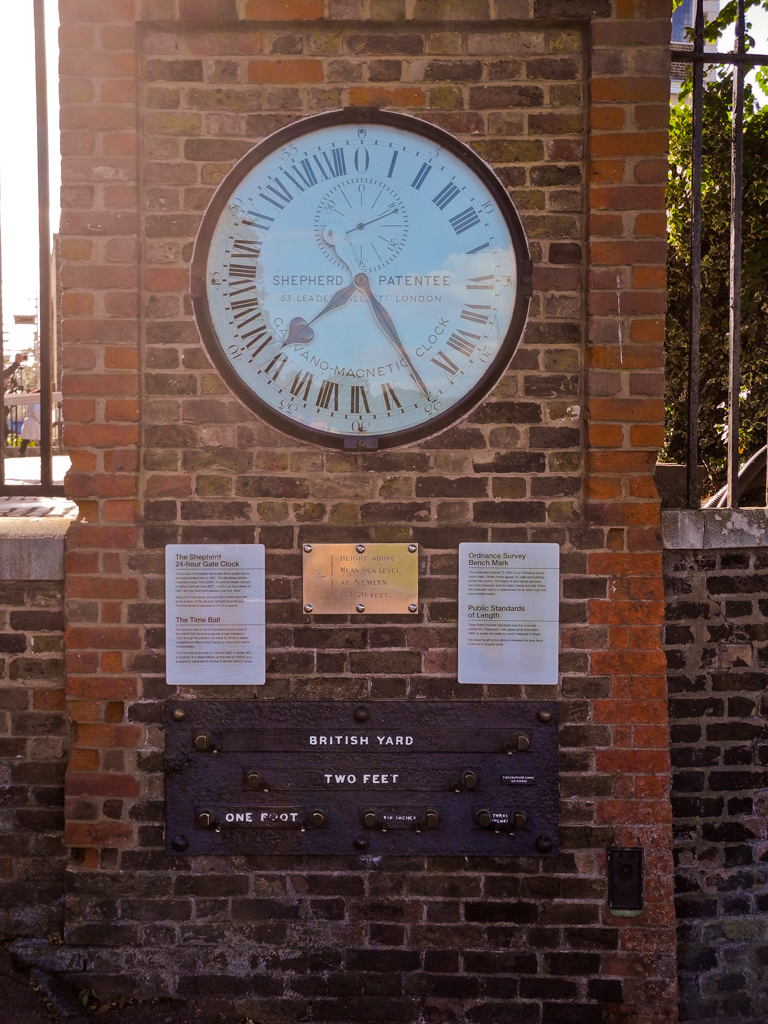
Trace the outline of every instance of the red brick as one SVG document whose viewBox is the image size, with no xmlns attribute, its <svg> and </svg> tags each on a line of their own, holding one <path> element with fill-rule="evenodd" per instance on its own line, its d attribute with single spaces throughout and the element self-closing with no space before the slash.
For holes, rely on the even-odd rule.
<svg viewBox="0 0 768 1024">
<path fill-rule="evenodd" d="M 134 837 L 134 826 L 126 822 L 109 822 L 87 823 L 70 821 L 66 823 L 64 837 L 64 841 L 68 846 L 77 848 L 86 846 L 107 847 L 123 847 L 131 845 Z M 97 859 L 94 866 L 98 866 Z"/>
<path fill-rule="evenodd" d="M 85 795 L 107 797 L 135 797 L 139 795 L 139 788 L 137 779 L 133 776 L 114 773 L 68 773 L 65 782 L 66 791 L 68 796 L 80 796 Z"/>
<path fill-rule="evenodd" d="M 134 748 L 139 745 L 141 734 L 140 726 L 130 725 L 120 725 L 101 723 L 96 724 L 86 723 L 75 723 L 74 730 L 74 742 L 77 746 L 101 748 Z"/>
<path fill-rule="evenodd" d="M 261 59 L 250 61 L 248 65 L 248 81 L 258 83 L 317 83 L 323 81 L 323 64 L 320 60 L 302 59 L 274 60 Z"/>
<path fill-rule="evenodd" d="M 393 87 L 389 88 L 378 86 L 352 86 L 349 90 L 349 101 L 351 105 L 375 105 L 385 107 L 416 108 L 425 106 L 425 95 L 424 90 L 416 86 Z"/>
<path fill-rule="evenodd" d="M 67 681 L 67 691 L 71 696 L 85 699 L 106 700 L 129 700 L 137 698 L 138 688 L 136 679 L 132 677 L 82 676 L 70 675 Z"/>
<path fill-rule="evenodd" d="M 70 626 L 65 633 L 65 641 L 69 649 L 90 648 L 132 650 L 141 649 L 141 638 L 138 628 L 84 627 Z"/>
<path fill-rule="evenodd" d="M 262 21 L 305 21 L 324 18 L 324 0 L 248 0 L 245 10 L 246 18 Z"/>
</svg>

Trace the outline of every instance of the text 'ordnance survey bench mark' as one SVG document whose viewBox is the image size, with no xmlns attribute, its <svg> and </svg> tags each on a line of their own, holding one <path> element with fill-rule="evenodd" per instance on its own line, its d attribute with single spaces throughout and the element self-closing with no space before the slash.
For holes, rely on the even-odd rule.
<svg viewBox="0 0 768 1024">
<path fill-rule="evenodd" d="M 220 545 L 166 545 L 166 562 L 167 681 L 169 685 L 200 685 L 265 684 L 265 547 L 259 544 L 224 544 Z"/>
<path fill-rule="evenodd" d="M 464 543 L 459 545 L 459 641 L 458 678 L 460 683 L 556 685 L 558 678 L 559 626 L 559 546 L 555 544 Z"/>
</svg>

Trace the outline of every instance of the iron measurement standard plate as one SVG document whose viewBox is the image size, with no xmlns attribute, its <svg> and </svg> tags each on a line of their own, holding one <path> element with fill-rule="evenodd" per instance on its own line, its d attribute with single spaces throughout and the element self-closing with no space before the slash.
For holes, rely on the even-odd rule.
<svg viewBox="0 0 768 1024">
<path fill-rule="evenodd" d="M 169 701 L 166 707 L 166 852 L 196 855 L 289 854 L 456 855 L 527 856 L 556 855 L 558 848 L 558 708 L 556 702 L 367 702 Z"/>
</svg>

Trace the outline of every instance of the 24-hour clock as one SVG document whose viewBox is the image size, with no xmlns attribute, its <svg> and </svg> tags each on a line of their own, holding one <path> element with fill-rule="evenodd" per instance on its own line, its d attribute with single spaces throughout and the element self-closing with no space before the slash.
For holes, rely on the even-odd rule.
<svg viewBox="0 0 768 1024">
<path fill-rule="evenodd" d="M 400 446 L 444 429 L 476 405 L 499 378 L 513 356 L 525 322 L 531 291 L 531 265 L 522 225 L 502 183 L 471 149 L 436 127 L 407 116 L 366 108 L 348 108 L 308 118 L 275 133 L 244 156 L 220 185 L 204 217 L 195 246 L 191 272 L 191 290 L 196 318 L 207 350 L 230 388 L 254 411 L 287 433 L 328 447 L 371 448 Z"/>
</svg>

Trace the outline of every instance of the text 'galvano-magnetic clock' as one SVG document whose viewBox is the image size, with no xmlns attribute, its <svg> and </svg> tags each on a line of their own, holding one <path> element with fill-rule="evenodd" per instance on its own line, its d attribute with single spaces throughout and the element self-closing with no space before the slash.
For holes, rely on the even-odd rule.
<svg viewBox="0 0 768 1024">
<path fill-rule="evenodd" d="M 203 219 L 192 260 L 191 287 L 195 313 L 208 352 L 231 389 L 251 409 L 284 432 L 327 447 L 370 448 L 400 446 L 444 429 L 472 408 L 493 386 L 512 358 L 524 325 L 531 293 L 531 265 L 522 225 L 502 183 L 472 150 L 440 129 L 412 117 L 370 108 L 349 108 L 308 118 L 275 133 L 244 156 L 220 185 Z"/>
</svg>

